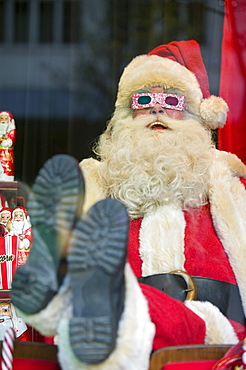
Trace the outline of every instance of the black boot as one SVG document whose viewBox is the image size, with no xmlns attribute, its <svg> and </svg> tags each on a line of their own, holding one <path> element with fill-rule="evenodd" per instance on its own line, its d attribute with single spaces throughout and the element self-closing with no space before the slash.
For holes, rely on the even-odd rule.
<svg viewBox="0 0 246 370">
<path fill-rule="evenodd" d="M 124 205 L 115 199 L 105 199 L 94 205 L 77 223 L 72 234 L 68 257 L 68 269 L 72 291 L 73 317 L 70 322 L 70 342 L 75 355 L 83 362 L 90 364 L 102 362 L 109 356 L 115 346 L 119 321 L 124 307 L 125 289 L 124 269 L 126 261 L 126 250 L 128 235 L 128 215 Z"/>
<path fill-rule="evenodd" d="M 26 314 L 34 314 L 45 308 L 52 298 L 57 292 L 61 284 L 66 273 L 66 250 L 69 238 L 74 225 L 82 212 L 84 196 L 84 182 L 82 173 L 75 159 L 67 155 L 56 155 L 46 162 L 43 167 L 39 172 L 31 191 L 27 205 L 28 211 L 33 229 L 34 241 L 26 263 L 18 268 L 15 274 L 12 286 L 11 297 L 14 305 Z"/>
</svg>

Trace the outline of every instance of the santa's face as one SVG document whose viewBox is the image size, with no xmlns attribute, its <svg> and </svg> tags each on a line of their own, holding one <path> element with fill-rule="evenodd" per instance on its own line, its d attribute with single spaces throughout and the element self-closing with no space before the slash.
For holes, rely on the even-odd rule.
<svg viewBox="0 0 246 370">
<path fill-rule="evenodd" d="M 8 222 L 9 221 L 11 216 L 9 212 L 3 212 L 0 216 L 0 223 L 6 226 Z"/>
<path fill-rule="evenodd" d="M 7 113 L 4 113 L 0 114 L 0 122 L 1 124 L 5 123 L 9 123 L 9 115 Z"/>
<path fill-rule="evenodd" d="M 135 109 L 133 113 L 133 118 L 135 118 L 141 115 L 147 115 L 151 114 L 158 115 L 166 115 L 171 118 L 176 119 L 183 119 L 183 111 L 179 110 L 171 109 L 163 107 L 160 103 L 156 103 L 153 107 L 151 107 L 140 109 Z M 149 89 L 150 94 L 151 93 L 164 93 L 164 88 L 160 86 L 154 86 Z M 153 130 L 163 130 L 166 128 L 161 125 L 156 124 L 158 125 L 152 125 L 151 128 Z"/>
<path fill-rule="evenodd" d="M 107 194 L 122 201 L 127 207 L 131 218 L 142 217 L 147 213 L 153 212 L 160 206 L 173 204 L 185 207 L 196 207 L 204 204 L 207 200 L 208 172 L 213 156 L 214 145 L 211 139 L 211 132 L 205 129 L 198 120 L 188 112 L 164 109 L 156 114 L 152 108 L 145 112 L 132 112 L 128 109 L 117 109 L 105 133 L 101 135 L 96 152 L 100 154 L 102 161 L 100 168 L 100 175 Z M 159 92 L 164 90 L 153 88 L 152 92 Z"/>
<path fill-rule="evenodd" d="M 9 118 L 8 114 L 2 113 L 4 114 L 0 114 L 0 134 L 1 136 L 5 134 L 6 134 L 8 128 L 9 122 Z"/>
<path fill-rule="evenodd" d="M 19 235 L 20 234 L 23 232 L 24 224 L 24 212 L 21 210 L 17 210 L 19 211 L 15 211 L 13 216 L 12 227 L 14 232 Z"/>
<path fill-rule="evenodd" d="M 16 211 L 14 214 L 14 219 L 15 221 L 19 221 L 24 220 L 24 215 L 23 211 Z"/>
<path fill-rule="evenodd" d="M 10 303 L 5 302 L 1 302 L 0 305 L 0 316 L 3 317 L 7 316 L 8 317 L 12 317 L 12 312 Z"/>
</svg>

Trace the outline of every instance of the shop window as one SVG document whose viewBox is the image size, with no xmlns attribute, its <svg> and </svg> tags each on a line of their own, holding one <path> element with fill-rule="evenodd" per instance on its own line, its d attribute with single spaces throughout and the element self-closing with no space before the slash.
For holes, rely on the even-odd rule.
<svg viewBox="0 0 246 370">
<path fill-rule="evenodd" d="M 4 40 L 4 26 L 5 22 L 4 13 L 4 1 L 2 0 L 0 0 L 0 42 L 3 42 Z"/>
<path fill-rule="evenodd" d="M 205 41 L 205 18 L 206 4 L 201 2 L 196 3 L 195 1 L 188 3 L 188 20 L 189 18 L 188 36 L 189 38 L 193 38 L 199 42 L 202 45 Z"/>
<path fill-rule="evenodd" d="M 39 23 L 39 42 L 42 43 L 49 43 L 53 42 L 53 32 L 54 12 L 54 2 L 52 1 L 42 1 L 40 2 Z"/>
<path fill-rule="evenodd" d="M 205 32 L 204 23 L 206 8 L 205 2 L 201 1 L 193 1 L 167 0 L 164 2 L 163 13 L 163 20 L 162 24 L 164 25 L 163 34 L 165 36 L 163 42 L 169 42 L 174 40 L 185 39 L 194 39 L 200 44 L 204 43 L 205 39 L 204 30 Z"/>
<path fill-rule="evenodd" d="M 24 43 L 28 42 L 29 21 L 29 2 L 25 1 L 16 1 L 14 5 L 15 10 L 14 11 L 14 39 L 16 43 Z"/>
<path fill-rule="evenodd" d="M 63 42 L 67 43 L 71 42 L 75 43 L 80 41 L 80 29 L 81 31 L 80 22 L 80 8 L 81 2 L 79 1 L 64 1 L 63 6 Z"/>
</svg>

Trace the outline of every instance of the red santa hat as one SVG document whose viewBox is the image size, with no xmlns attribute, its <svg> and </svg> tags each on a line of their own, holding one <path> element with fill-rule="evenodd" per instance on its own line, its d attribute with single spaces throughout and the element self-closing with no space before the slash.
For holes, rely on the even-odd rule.
<svg viewBox="0 0 246 370">
<path fill-rule="evenodd" d="M 195 40 L 188 41 L 175 41 L 166 45 L 162 45 L 154 49 L 146 55 L 139 56 L 133 59 L 125 69 L 120 80 L 118 94 L 116 104 L 116 108 L 130 108 L 131 95 L 138 90 L 155 85 L 162 85 L 165 89 L 174 88 L 180 91 L 186 98 L 186 109 L 200 118 L 201 122 L 209 128 L 214 129 L 223 127 L 226 121 L 228 107 L 226 103 L 222 98 L 210 95 L 208 78 L 206 69 L 203 62 L 199 45 Z"/>
<path fill-rule="evenodd" d="M 7 213 L 11 215 L 12 211 L 11 209 L 7 207 L 3 207 L 0 211 L 0 214 Z"/>
<path fill-rule="evenodd" d="M 14 120 L 14 118 L 11 112 L 7 111 L 0 111 L 0 116 L 3 115 L 8 115 L 10 120 L 10 121 Z"/>
<path fill-rule="evenodd" d="M 28 217 L 27 209 L 23 207 L 19 206 L 15 207 L 12 211 L 12 215 L 13 219 L 16 212 L 20 212 L 20 210 L 23 214 L 25 219 L 29 218 Z"/>
</svg>

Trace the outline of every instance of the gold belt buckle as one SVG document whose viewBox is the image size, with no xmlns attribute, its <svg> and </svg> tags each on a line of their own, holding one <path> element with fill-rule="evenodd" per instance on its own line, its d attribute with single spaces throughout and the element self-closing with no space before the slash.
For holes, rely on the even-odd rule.
<svg viewBox="0 0 246 370">
<path fill-rule="evenodd" d="M 184 271 L 180 270 L 175 270 L 170 272 L 172 274 L 176 274 L 182 276 L 185 280 L 188 286 L 186 290 L 187 292 L 186 300 L 190 301 L 191 300 L 196 300 L 197 294 L 197 287 L 195 282 L 193 278 L 189 274 Z"/>
</svg>

